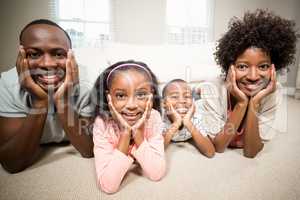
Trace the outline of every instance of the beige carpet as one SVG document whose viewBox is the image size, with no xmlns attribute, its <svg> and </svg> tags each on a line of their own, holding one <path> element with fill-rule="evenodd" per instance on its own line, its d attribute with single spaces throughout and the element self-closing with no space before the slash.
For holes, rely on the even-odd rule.
<svg viewBox="0 0 300 200">
<path fill-rule="evenodd" d="M 287 134 L 280 134 L 273 140 L 265 145 L 264 151 L 254 159 L 248 159 L 242 156 L 240 150 L 228 150 L 222 154 L 218 154 L 212 159 L 205 158 L 189 143 L 172 144 L 167 151 L 168 172 L 165 178 L 159 182 L 152 182 L 135 172 L 129 172 L 122 184 L 119 192 L 113 195 L 107 195 L 100 191 L 96 186 L 94 167 L 94 159 L 87 159 L 81 158 L 71 145 L 61 145 L 57 147 L 47 147 L 44 155 L 39 162 L 21 173 L 10 175 L 0 168 L 0 200 L 26 200 L 59 199 L 63 200 L 74 199 L 81 199 L 92 200 L 96 199 L 105 200 L 115 199 L 120 200 L 131 200 L 152 199 L 158 200 L 179 199 L 186 200 L 190 199 L 231 200 L 237 199 L 248 200 L 293 200 L 300 199 L 300 101 L 288 98 L 288 104 Z"/>
</svg>

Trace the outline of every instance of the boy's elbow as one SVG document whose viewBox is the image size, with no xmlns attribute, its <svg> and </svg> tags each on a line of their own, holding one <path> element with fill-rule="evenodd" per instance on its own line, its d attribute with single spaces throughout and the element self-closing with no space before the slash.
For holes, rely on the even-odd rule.
<svg viewBox="0 0 300 200">
<path fill-rule="evenodd" d="M 218 153 L 224 153 L 226 148 L 226 147 L 216 145 L 215 151 Z"/>
<path fill-rule="evenodd" d="M 214 147 L 215 151 L 215 152 L 220 153 L 224 153 L 227 146 L 225 145 L 227 144 L 223 144 L 225 143 L 219 140 L 216 140 L 216 138 L 213 142 Z"/>
<path fill-rule="evenodd" d="M 213 158 L 215 154 L 215 151 L 209 151 L 205 153 L 205 156 L 208 158 Z"/>
</svg>

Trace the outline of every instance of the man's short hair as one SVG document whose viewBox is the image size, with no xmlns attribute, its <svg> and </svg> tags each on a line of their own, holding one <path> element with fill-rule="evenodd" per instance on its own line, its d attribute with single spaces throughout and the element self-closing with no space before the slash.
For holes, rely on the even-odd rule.
<svg viewBox="0 0 300 200">
<path fill-rule="evenodd" d="M 38 20 L 34 20 L 29 23 L 22 29 L 20 34 L 19 37 L 19 42 L 21 45 L 21 39 L 25 30 L 32 25 L 40 24 L 44 24 L 54 26 L 58 28 L 64 32 L 69 41 L 70 45 L 71 49 L 72 48 L 72 44 L 71 39 L 68 33 L 60 26 L 56 23 L 50 20 L 46 19 L 36 19 Z"/>
</svg>

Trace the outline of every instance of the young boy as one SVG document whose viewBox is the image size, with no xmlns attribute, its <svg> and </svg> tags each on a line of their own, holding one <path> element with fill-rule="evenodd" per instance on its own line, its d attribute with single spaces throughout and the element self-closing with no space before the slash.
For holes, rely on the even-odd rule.
<svg viewBox="0 0 300 200">
<path fill-rule="evenodd" d="M 164 120 L 164 124 L 163 131 L 165 147 L 169 145 L 171 141 L 178 142 L 186 141 L 192 138 L 200 152 L 209 158 L 213 157 L 215 152 L 214 147 L 212 143 L 203 130 L 201 126 L 201 116 L 199 110 L 196 110 L 200 103 L 200 100 L 193 102 L 192 91 L 188 84 L 183 80 L 179 79 L 175 79 L 166 84 L 162 91 L 163 101 L 163 105 L 165 112 L 163 122 Z"/>
</svg>

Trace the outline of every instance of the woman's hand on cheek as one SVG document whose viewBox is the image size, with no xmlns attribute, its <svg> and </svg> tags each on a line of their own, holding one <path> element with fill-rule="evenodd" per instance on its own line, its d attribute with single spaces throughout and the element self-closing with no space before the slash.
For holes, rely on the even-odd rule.
<svg viewBox="0 0 300 200">
<path fill-rule="evenodd" d="M 236 75 L 235 70 L 233 65 L 231 65 L 228 72 L 226 79 L 226 85 L 227 89 L 230 93 L 231 95 L 235 97 L 238 102 L 243 103 L 248 103 L 248 98 L 238 87 L 236 81 Z"/>
<path fill-rule="evenodd" d="M 276 72 L 274 64 L 272 64 L 270 74 L 271 72 L 270 80 L 267 86 L 256 94 L 252 99 L 253 103 L 259 105 L 262 99 L 276 90 Z"/>
</svg>

